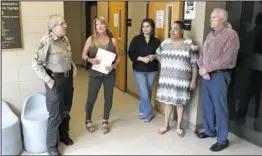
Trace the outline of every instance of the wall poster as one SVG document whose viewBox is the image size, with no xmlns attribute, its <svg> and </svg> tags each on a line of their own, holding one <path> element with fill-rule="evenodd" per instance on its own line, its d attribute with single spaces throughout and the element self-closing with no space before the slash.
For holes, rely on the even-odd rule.
<svg viewBox="0 0 262 156">
<path fill-rule="evenodd" d="M 190 20 L 195 19 L 196 9 L 196 2 L 194 1 L 185 1 L 184 4 L 185 4 L 184 7 L 184 19 L 186 20 Z"/>
</svg>

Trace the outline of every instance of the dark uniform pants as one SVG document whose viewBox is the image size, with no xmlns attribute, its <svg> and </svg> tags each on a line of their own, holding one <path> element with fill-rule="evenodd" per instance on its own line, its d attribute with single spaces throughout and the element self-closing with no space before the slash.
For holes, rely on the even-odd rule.
<svg viewBox="0 0 262 156">
<path fill-rule="evenodd" d="M 62 138 L 69 137 L 69 132 L 68 134 L 69 128 L 70 114 L 69 114 L 71 109 L 73 97 L 74 88 L 73 87 L 73 80 L 71 72 L 70 71 L 70 75 L 67 77 L 63 76 L 57 77 L 53 77 L 54 81 L 55 81 L 54 85 L 51 90 L 45 83 L 46 91 L 46 104 L 49 115 L 47 129 L 47 135 L 46 142 L 48 151 L 51 151 L 57 148 L 58 142 L 58 131 L 59 133 L 59 137 Z"/>
</svg>

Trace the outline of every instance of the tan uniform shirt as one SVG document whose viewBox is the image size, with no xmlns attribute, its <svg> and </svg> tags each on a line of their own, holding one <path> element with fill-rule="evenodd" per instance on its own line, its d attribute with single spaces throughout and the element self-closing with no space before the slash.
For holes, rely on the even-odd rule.
<svg viewBox="0 0 262 156">
<path fill-rule="evenodd" d="M 50 32 L 45 35 L 41 38 L 40 43 L 36 51 L 36 53 L 32 61 L 32 66 L 37 75 L 46 82 L 47 82 L 52 79 L 51 78 L 46 72 L 44 66 L 54 72 L 63 72 L 67 71 L 71 69 L 71 64 L 73 67 L 73 77 L 77 76 L 76 75 L 77 69 L 74 63 L 73 63 L 71 55 L 72 55 L 71 48 L 68 40 L 66 36 L 65 35 L 62 39 L 57 37 L 54 33 Z"/>
</svg>

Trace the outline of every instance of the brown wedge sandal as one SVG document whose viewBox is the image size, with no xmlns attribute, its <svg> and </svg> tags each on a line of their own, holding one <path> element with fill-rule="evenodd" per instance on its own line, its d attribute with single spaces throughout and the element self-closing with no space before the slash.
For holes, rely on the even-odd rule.
<svg viewBox="0 0 262 156">
<path fill-rule="evenodd" d="M 185 136 L 184 130 L 180 129 L 177 129 L 177 135 L 182 138 Z"/>
<path fill-rule="evenodd" d="M 108 121 L 103 121 L 102 124 L 102 130 L 103 134 L 107 134 L 109 131 Z"/>
<path fill-rule="evenodd" d="M 168 130 L 169 132 L 170 127 L 169 126 L 167 127 L 163 127 L 158 130 L 158 134 L 162 135 L 166 133 Z"/>
<path fill-rule="evenodd" d="M 151 120 L 155 117 L 153 116 L 149 118 L 145 118 L 144 121 L 145 122 L 151 122 Z"/>
<path fill-rule="evenodd" d="M 95 132 L 95 128 L 93 124 L 92 125 L 92 121 L 88 120 L 86 122 L 86 128 L 90 133 Z"/>
</svg>

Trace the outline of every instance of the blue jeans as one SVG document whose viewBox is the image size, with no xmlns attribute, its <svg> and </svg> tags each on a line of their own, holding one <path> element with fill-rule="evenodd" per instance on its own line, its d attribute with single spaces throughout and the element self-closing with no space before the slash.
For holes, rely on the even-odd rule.
<svg viewBox="0 0 262 156">
<path fill-rule="evenodd" d="M 140 100 L 139 109 L 140 113 L 142 113 L 144 118 L 149 118 L 153 117 L 153 110 L 151 102 L 152 90 L 152 89 L 157 72 L 138 72 L 134 71 L 134 75 L 139 91 L 140 96 Z"/>
<path fill-rule="evenodd" d="M 229 87 L 231 77 L 230 76 L 230 72 L 216 72 L 218 73 L 214 73 L 210 74 L 211 78 L 212 79 L 208 80 L 203 79 L 202 82 L 202 101 L 204 129 L 206 134 L 210 136 L 216 135 L 215 134 L 215 122 L 217 126 L 217 141 L 221 144 L 226 144 L 228 135 L 228 110 L 227 99 L 228 85 Z"/>
</svg>

